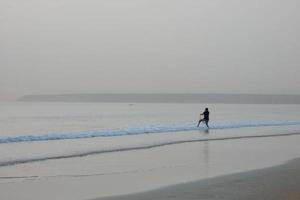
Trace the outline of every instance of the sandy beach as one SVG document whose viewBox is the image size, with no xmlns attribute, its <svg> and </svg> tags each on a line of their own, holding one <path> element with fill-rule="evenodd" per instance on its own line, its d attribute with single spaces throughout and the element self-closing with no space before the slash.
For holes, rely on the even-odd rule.
<svg viewBox="0 0 300 200">
<path fill-rule="evenodd" d="M 0 167 L 0 189 L 1 199 L 28 200 L 36 200 L 40 199 L 47 200 L 63 200 L 70 199 L 75 200 L 100 199 L 109 197 L 113 199 L 226 199 L 293 199 L 299 198 L 299 161 L 287 162 L 300 157 L 299 135 L 287 136 L 213 141 L 193 142 L 162 146 L 153 148 L 98 154 L 74 158 L 58 159 Z M 240 130 L 222 130 L 223 134 Z M 268 131 L 265 127 L 260 131 Z"/>
<path fill-rule="evenodd" d="M 128 195 L 94 199 L 95 200 L 155 200 L 198 200 L 245 200 L 257 200 L 261 199 L 266 200 L 300 200 L 300 159 L 296 159 L 285 164 L 279 166 L 230 175 L 193 182 L 167 187 L 147 192 Z"/>
</svg>

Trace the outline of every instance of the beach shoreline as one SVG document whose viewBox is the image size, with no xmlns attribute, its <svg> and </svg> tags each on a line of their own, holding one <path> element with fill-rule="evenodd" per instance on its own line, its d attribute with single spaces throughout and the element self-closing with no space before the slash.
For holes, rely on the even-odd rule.
<svg viewBox="0 0 300 200">
<path fill-rule="evenodd" d="M 290 136 L 229 140 L 220 140 L 175 144 L 146 149 L 98 154 L 74 158 L 58 159 L 0 167 L 0 186 L 1 199 L 28 200 L 35 200 L 39 199 L 48 200 L 64 200 L 68 199 L 77 200 L 86 200 L 97 199 L 101 200 L 132 199 L 188 199 L 202 199 L 211 200 L 220 199 L 231 200 L 236 191 L 242 191 L 241 186 L 246 187 L 249 196 L 257 194 L 257 186 L 278 182 L 279 186 L 270 185 L 269 188 L 277 188 L 275 192 L 280 191 L 286 191 L 290 188 L 298 188 L 300 178 L 298 169 L 300 164 L 294 168 L 298 171 L 286 178 L 284 172 L 280 179 L 269 180 L 269 175 L 265 175 L 266 179 L 258 184 L 256 178 L 259 173 L 254 173 L 250 177 L 250 185 L 248 178 L 222 179 L 222 177 L 229 177 L 233 174 L 253 172 L 250 170 L 268 169 L 268 167 L 278 166 L 300 157 L 299 134 Z M 208 133 L 212 134 L 228 134 L 240 131 L 236 128 Z M 261 132 L 272 131 L 272 128 L 254 128 Z M 289 181 L 285 184 L 284 180 L 296 178 L 296 185 L 288 185 L 295 182 Z M 214 196 L 218 187 L 222 198 Z M 221 181 L 212 181 L 216 177 L 221 177 Z M 244 133 L 251 132 L 253 129 L 244 129 Z M 289 191 L 288 194 L 298 195 L 293 191 Z M 277 177 L 279 170 L 271 177 Z M 249 199 L 236 195 L 241 199 Z M 201 184 L 195 184 L 199 179 Z M 201 195 L 200 190 L 206 192 Z M 267 199 L 258 197 L 253 199 Z"/>
<path fill-rule="evenodd" d="M 244 172 L 200 180 L 187 183 L 183 183 L 150 191 L 133 194 L 98 198 L 91 200 L 120 200 L 118 199 L 127 200 L 171 200 L 169 199 L 178 200 L 220 200 L 218 199 L 227 200 L 256 200 L 260 199 L 269 200 L 300 200 L 300 158 L 297 158 L 286 163 L 276 166 Z"/>
</svg>

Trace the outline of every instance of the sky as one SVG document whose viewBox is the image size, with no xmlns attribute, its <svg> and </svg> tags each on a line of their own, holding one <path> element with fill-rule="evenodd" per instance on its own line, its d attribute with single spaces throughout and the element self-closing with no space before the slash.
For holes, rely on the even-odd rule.
<svg viewBox="0 0 300 200">
<path fill-rule="evenodd" d="M 39 94 L 86 93 L 245 93 L 268 94 L 300 94 L 300 21 L 300 0 L 131 0 L 0 0 L 0 100 L 12 100 L 24 95 Z"/>
</svg>

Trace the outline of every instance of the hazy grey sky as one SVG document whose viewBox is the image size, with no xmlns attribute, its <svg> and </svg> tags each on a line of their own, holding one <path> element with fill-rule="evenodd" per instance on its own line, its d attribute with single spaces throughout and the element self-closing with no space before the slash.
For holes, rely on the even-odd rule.
<svg viewBox="0 0 300 200">
<path fill-rule="evenodd" d="M 157 92 L 180 93 L 237 93 L 300 94 L 300 21 L 300 0 L 106 0 L 0 0 L 0 100 L 12 99 L 26 94 L 77 93 L 150 93 Z"/>
</svg>

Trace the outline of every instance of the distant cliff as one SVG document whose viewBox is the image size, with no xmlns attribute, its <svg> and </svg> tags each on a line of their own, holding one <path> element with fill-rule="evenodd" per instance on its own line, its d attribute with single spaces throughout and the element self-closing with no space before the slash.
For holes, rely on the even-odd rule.
<svg viewBox="0 0 300 200">
<path fill-rule="evenodd" d="M 96 102 L 135 103 L 214 103 L 237 104 L 300 104 L 300 95 L 271 95 L 249 94 L 59 94 L 55 95 L 27 95 L 22 97 L 18 99 L 18 101 L 35 102 Z"/>
</svg>

